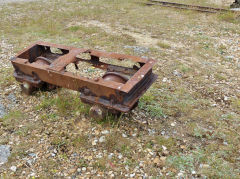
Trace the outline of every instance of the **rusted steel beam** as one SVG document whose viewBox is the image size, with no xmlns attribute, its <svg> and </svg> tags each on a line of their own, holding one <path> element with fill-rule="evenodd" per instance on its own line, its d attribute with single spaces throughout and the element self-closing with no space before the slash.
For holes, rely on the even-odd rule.
<svg viewBox="0 0 240 179">
<path fill-rule="evenodd" d="M 226 12 L 235 12 L 229 9 L 217 8 L 204 6 L 194 5 L 186 4 L 171 2 L 156 0 L 149 0 L 149 4 L 148 2 L 147 5 L 160 5 L 160 6 L 176 8 L 180 9 L 184 9 L 197 11 L 209 13 Z"/>
<path fill-rule="evenodd" d="M 65 46 L 42 42 L 37 42 L 22 51 L 15 57 L 11 59 L 12 64 L 15 69 L 14 75 L 17 81 L 21 82 L 22 88 L 27 87 L 32 90 L 24 90 L 30 93 L 33 89 L 40 88 L 45 84 L 52 86 L 62 87 L 78 91 L 81 93 L 80 97 L 83 102 L 93 104 L 94 106 L 99 105 L 105 108 L 122 112 L 128 112 L 136 106 L 139 99 L 152 84 L 158 76 L 152 73 L 152 68 L 156 61 L 152 59 L 148 59 L 139 57 L 114 53 L 108 53 L 89 49 L 85 49 Z M 74 73 L 67 71 L 66 68 L 70 63 L 75 64 L 76 69 L 78 69 L 77 65 L 81 65 L 84 61 L 97 68 L 105 70 L 105 74 L 93 79 L 74 74 Z M 99 61 L 102 58 L 109 58 L 112 60 L 117 60 L 119 65 L 114 65 Z M 126 59 L 133 61 L 136 65 L 129 67 L 121 66 L 122 61 Z M 80 54 L 90 54 L 91 59 L 78 58 Z M 52 52 L 52 48 L 56 48 L 62 52 L 60 53 Z"/>
</svg>

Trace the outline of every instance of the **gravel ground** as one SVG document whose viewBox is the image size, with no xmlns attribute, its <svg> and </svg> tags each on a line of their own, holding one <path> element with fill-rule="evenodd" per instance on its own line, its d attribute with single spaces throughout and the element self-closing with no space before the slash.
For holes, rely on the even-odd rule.
<svg viewBox="0 0 240 179">
<path fill-rule="evenodd" d="M 4 164 L 0 166 L 0 177 L 9 178 L 152 178 L 164 177 L 168 178 L 239 178 L 239 156 L 240 152 L 239 137 L 239 116 L 240 98 L 239 75 L 240 63 L 239 30 L 236 24 L 223 21 L 213 16 L 201 14 L 197 14 L 197 19 L 190 23 L 196 15 L 163 8 L 158 12 L 156 7 L 141 7 L 124 0 L 127 5 L 108 14 L 92 14 L 88 20 L 90 12 L 98 12 L 100 1 L 95 0 L 83 5 L 81 1 L 53 1 L 45 8 L 29 5 L 29 9 L 41 9 L 40 15 L 44 9 L 50 17 L 43 19 L 36 18 L 35 24 L 30 25 L 29 11 L 19 11 L 18 15 L 9 16 L 5 24 L 13 22 L 21 22 L 17 26 L 19 31 L 12 31 L 8 34 L 9 29 L 5 29 L 6 36 L 0 39 L 0 110 L 6 114 L 0 120 L 0 150 L 0 156 Z M 153 71 L 159 75 L 157 80 L 152 87 L 141 99 L 139 106 L 129 114 L 125 114 L 119 119 L 108 118 L 101 121 L 90 119 L 87 113 L 88 106 L 81 104 L 78 93 L 61 89 L 50 92 L 37 92 L 31 96 L 23 95 L 18 84 L 12 76 L 13 70 L 9 60 L 17 50 L 29 44 L 36 36 L 48 41 L 65 44 L 70 43 L 68 39 L 73 37 L 73 43 L 81 37 L 90 44 L 76 44 L 76 46 L 91 46 L 93 39 L 104 42 L 101 44 L 92 44 L 100 49 L 108 48 L 112 50 L 116 47 L 144 56 L 149 51 L 159 60 Z M 103 73 L 94 68 L 90 69 L 86 64 L 79 67 L 87 77 L 94 77 Z M 83 19 L 81 14 L 76 14 L 76 19 L 65 15 L 70 13 L 82 12 L 86 8 L 91 9 Z M 112 19 L 113 24 L 104 18 L 109 18 L 116 13 L 120 13 L 118 21 L 122 21 L 123 25 L 115 24 L 116 18 Z M 132 20 L 136 19 L 136 26 L 125 23 L 133 9 L 136 13 L 131 15 Z M 131 39 L 135 39 L 134 44 L 130 41 L 120 42 L 125 35 Z M 39 31 L 39 23 L 44 30 L 45 24 L 52 34 L 47 31 Z M 137 25 L 146 16 L 148 22 Z M 67 24 L 72 21 L 73 27 L 71 32 Z M 60 23 L 59 27 L 54 28 L 56 20 Z M 74 66 L 68 66 L 70 71 L 74 71 Z M 161 26 L 168 24 L 161 33 Z M 120 36 L 114 44 L 109 43 Z M 114 1 L 111 7 L 117 8 Z M 76 11 L 74 7 L 84 8 Z M 103 7 L 107 6 L 113 2 L 108 2 Z M 61 30 L 55 37 L 56 30 Z M 185 19 L 175 24 L 181 18 Z M 135 8 L 129 10 L 130 5 Z M 60 17 L 62 11 L 66 13 Z M 173 31 L 171 35 L 165 33 Z M 14 40 L 7 40 L 12 36 Z M 47 21 L 54 18 L 53 22 Z M 95 27 L 96 31 L 90 32 Z M 31 29 L 25 29 L 26 25 Z M 182 25 L 174 26 L 183 23 L 187 23 Z M 23 27 L 24 33 L 20 32 Z M 152 12 L 156 13 L 151 17 Z M 62 6 L 61 2 L 66 4 Z M 112 35 L 111 39 L 107 38 Z"/>
</svg>

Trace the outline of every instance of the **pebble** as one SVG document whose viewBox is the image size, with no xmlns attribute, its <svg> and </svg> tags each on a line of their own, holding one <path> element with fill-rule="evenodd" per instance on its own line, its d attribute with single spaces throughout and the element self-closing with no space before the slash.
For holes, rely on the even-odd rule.
<svg viewBox="0 0 240 179">
<path fill-rule="evenodd" d="M 173 73 L 173 75 L 178 77 L 182 77 L 182 74 L 180 73 L 176 70 L 174 70 Z"/>
<path fill-rule="evenodd" d="M 184 177 L 184 174 L 181 172 L 179 172 L 177 176 L 180 177 Z"/>
<path fill-rule="evenodd" d="M 133 173 L 129 175 L 131 176 L 129 177 L 133 178 L 135 175 L 135 173 Z"/>
<path fill-rule="evenodd" d="M 98 140 L 96 139 L 92 141 L 92 145 L 95 146 L 97 144 Z"/>
<path fill-rule="evenodd" d="M 123 133 L 122 136 L 122 137 L 127 138 L 127 135 Z"/>
<path fill-rule="evenodd" d="M 100 132 L 105 135 L 110 133 L 109 132 L 108 130 L 103 130 L 105 131 Z"/>
<path fill-rule="evenodd" d="M 10 157 L 10 146 L 6 145 L 0 145 L 0 165 L 1 165 L 7 162 L 8 160 L 9 155 Z"/>
<path fill-rule="evenodd" d="M 154 164 L 159 164 L 160 162 L 160 161 L 159 157 L 156 157 L 153 161 Z"/>
<path fill-rule="evenodd" d="M 225 96 L 224 97 L 224 101 L 228 101 L 229 99 L 229 97 Z"/>
<path fill-rule="evenodd" d="M 51 156 L 54 157 L 57 155 L 55 153 L 51 153 Z"/>
<path fill-rule="evenodd" d="M 112 158 L 114 154 L 112 153 L 111 152 L 108 156 L 108 159 L 112 159 Z"/>
<path fill-rule="evenodd" d="M 162 153 L 164 156 L 168 156 L 169 155 L 169 151 L 165 150 L 164 149 Z"/>
<path fill-rule="evenodd" d="M 172 125 L 170 126 L 175 127 L 176 126 L 176 122 L 174 122 L 170 124 Z"/>
<path fill-rule="evenodd" d="M 86 171 L 86 167 L 84 167 L 83 166 L 82 171 Z"/>
<path fill-rule="evenodd" d="M 16 166 L 11 166 L 10 169 L 11 171 L 16 172 L 17 168 Z"/>
<path fill-rule="evenodd" d="M 71 168 L 69 171 L 70 174 L 72 174 L 76 172 L 76 168 Z"/>
<path fill-rule="evenodd" d="M 27 166 L 31 167 L 33 165 L 34 161 L 35 160 L 30 159 L 29 160 L 28 159 L 26 163 L 27 165 Z"/>
<path fill-rule="evenodd" d="M 55 149 L 52 151 L 56 154 L 57 154 L 57 150 Z"/>
<path fill-rule="evenodd" d="M 167 150 L 167 147 L 163 145 L 162 146 L 163 150 Z"/>
<path fill-rule="evenodd" d="M 167 78 L 163 78 L 162 82 L 167 82 Z"/>
<path fill-rule="evenodd" d="M 31 177 L 35 177 L 36 175 L 36 173 L 31 173 L 30 175 Z"/>
<path fill-rule="evenodd" d="M 122 157 L 122 154 L 119 154 L 118 158 L 121 159 L 122 159 L 123 155 Z"/>
<path fill-rule="evenodd" d="M 200 164 L 200 168 L 202 168 L 206 169 L 210 167 L 208 164 Z"/>
<path fill-rule="evenodd" d="M 6 114 L 6 110 L 4 106 L 1 102 L 1 98 L 0 100 L 0 118 L 1 118 Z"/>
<path fill-rule="evenodd" d="M 99 139 L 100 144 L 101 143 L 105 142 L 106 138 L 105 136 L 101 136 Z"/>
<path fill-rule="evenodd" d="M 27 155 L 30 155 L 28 156 L 35 158 L 36 156 L 36 154 L 35 153 L 31 153 Z"/>
</svg>

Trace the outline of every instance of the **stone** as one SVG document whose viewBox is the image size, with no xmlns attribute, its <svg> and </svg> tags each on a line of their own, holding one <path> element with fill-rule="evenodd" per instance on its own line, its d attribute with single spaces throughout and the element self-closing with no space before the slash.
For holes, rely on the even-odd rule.
<svg viewBox="0 0 240 179">
<path fill-rule="evenodd" d="M 122 137 L 127 138 L 127 135 L 123 133 L 122 136 Z"/>
<path fill-rule="evenodd" d="M 176 122 L 174 122 L 170 124 L 172 125 L 170 126 L 175 127 L 176 126 Z"/>
<path fill-rule="evenodd" d="M 162 146 L 163 150 L 167 150 L 167 146 L 166 148 L 163 144 Z"/>
<path fill-rule="evenodd" d="M 119 154 L 118 158 L 121 159 L 122 159 L 123 155 L 122 157 L 122 154 Z"/>
<path fill-rule="evenodd" d="M 51 156 L 54 157 L 57 155 L 55 153 L 51 153 Z"/>
<path fill-rule="evenodd" d="M 163 150 L 162 153 L 164 156 L 168 156 L 169 155 L 169 151 L 165 150 Z"/>
<path fill-rule="evenodd" d="M 207 164 L 202 164 L 201 163 L 200 168 L 207 169 L 211 167 Z"/>
<path fill-rule="evenodd" d="M 16 172 L 17 168 L 16 166 L 11 166 L 10 169 L 11 171 Z"/>
<path fill-rule="evenodd" d="M 92 141 L 92 145 L 94 146 L 97 145 L 98 140 L 96 139 Z"/>
<path fill-rule="evenodd" d="M 36 156 L 36 154 L 34 153 L 29 153 L 28 155 L 31 157 L 35 158 Z"/>
<path fill-rule="evenodd" d="M 160 162 L 160 161 L 159 157 L 156 157 L 153 161 L 154 164 L 159 164 Z"/>
<path fill-rule="evenodd" d="M 133 178 L 135 175 L 135 173 L 133 173 L 129 175 L 131 176 L 129 177 Z"/>
<path fill-rule="evenodd" d="M 184 177 L 184 174 L 181 172 L 180 172 L 176 175 L 180 178 Z"/>
<path fill-rule="evenodd" d="M 176 70 L 174 70 L 173 73 L 173 75 L 178 77 L 182 77 L 182 74 L 180 73 Z"/>
<path fill-rule="evenodd" d="M 167 78 L 163 78 L 162 82 L 167 82 Z"/>
<path fill-rule="evenodd" d="M 112 153 L 111 152 L 108 156 L 108 159 L 112 159 L 112 158 L 114 154 Z"/>
<path fill-rule="evenodd" d="M 1 118 L 6 114 L 6 110 L 4 106 L 1 102 L 1 98 L 0 100 L 0 118 Z"/>
<path fill-rule="evenodd" d="M 109 132 L 108 130 L 103 130 L 105 131 L 100 132 L 105 135 L 110 133 Z"/>
<path fill-rule="evenodd" d="M 29 159 L 28 161 L 27 159 L 26 165 L 30 167 L 33 165 L 34 161 L 33 159 Z"/>
<path fill-rule="evenodd" d="M 76 172 L 76 168 L 71 168 L 69 171 L 70 174 L 72 174 Z"/>
<path fill-rule="evenodd" d="M 100 144 L 101 143 L 105 142 L 106 138 L 105 136 L 101 136 L 99 139 Z"/>
<path fill-rule="evenodd" d="M 161 158 L 157 157 L 153 160 L 153 162 L 154 164 L 159 167 L 162 168 L 165 166 L 166 161 L 166 157 L 159 157 Z"/>
<path fill-rule="evenodd" d="M 187 148 L 185 145 L 180 145 L 180 148 L 184 150 Z"/>
<path fill-rule="evenodd" d="M 7 162 L 8 160 L 9 155 L 10 157 L 10 146 L 6 145 L 0 145 L 0 165 L 1 165 Z"/>
<path fill-rule="evenodd" d="M 30 177 L 35 177 L 36 175 L 36 173 L 32 173 L 31 172 Z"/>
</svg>

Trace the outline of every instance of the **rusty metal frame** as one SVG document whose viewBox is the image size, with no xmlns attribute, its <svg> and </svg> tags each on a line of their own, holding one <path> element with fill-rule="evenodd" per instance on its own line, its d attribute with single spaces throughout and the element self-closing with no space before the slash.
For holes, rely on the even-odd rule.
<svg viewBox="0 0 240 179">
<path fill-rule="evenodd" d="M 33 44 L 18 53 L 11 61 L 15 69 L 14 75 L 17 81 L 26 82 L 30 85 L 38 88 L 44 83 L 46 83 L 78 91 L 81 93 L 80 97 L 83 102 L 94 104 L 99 104 L 109 109 L 112 109 L 123 112 L 128 112 L 135 107 L 139 99 L 143 94 L 152 84 L 158 76 L 152 73 L 152 68 L 156 61 L 152 59 L 148 59 L 134 56 L 114 53 L 109 53 L 96 50 L 78 48 L 43 42 L 40 41 Z M 131 77 L 125 84 L 114 81 L 106 81 L 101 78 L 91 79 L 73 74 L 73 73 L 65 71 L 65 67 L 71 63 L 78 64 L 82 61 L 90 63 L 95 67 L 107 70 L 109 71 L 122 73 L 131 74 Z M 104 63 L 99 60 L 100 57 L 115 59 L 121 61 L 125 59 L 128 59 L 140 64 L 140 69 L 128 68 Z M 38 58 L 47 62 L 43 63 L 36 63 L 35 59 L 45 51 L 49 53 L 51 47 L 59 49 L 62 51 L 62 55 L 55 54 L 56 58 L 50 62 L 43 57 Z M 76 57 L 81 53 L 87 53 L 91 56 L 90 60 L 83 59 Z"/>
</svg>

